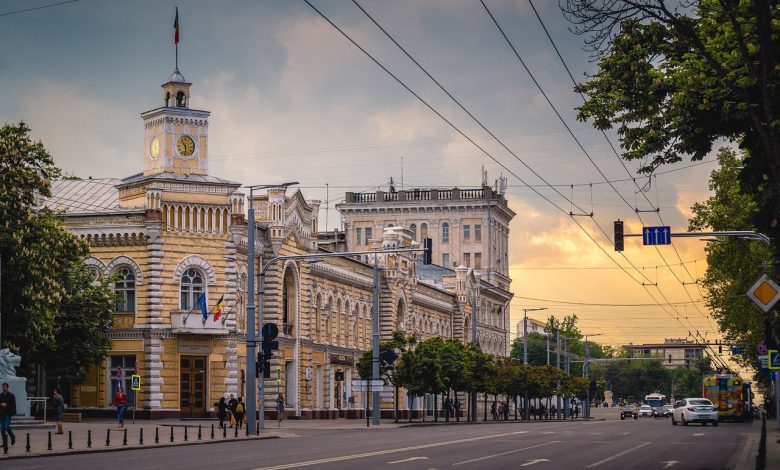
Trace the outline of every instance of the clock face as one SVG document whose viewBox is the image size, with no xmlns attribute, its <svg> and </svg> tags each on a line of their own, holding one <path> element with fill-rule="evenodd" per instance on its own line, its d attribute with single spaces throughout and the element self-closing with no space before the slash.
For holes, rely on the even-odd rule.
<svg viewBox="0 0 780 470">
<path fill-rule="evenodd" d="M 160 142 L 158 137 L 154 136 L 151 141 L 150 144 L 150 155 L 152 158 L 156 158 L 159 156 L 160 148 Z"/>
<path fill-rule="evenodd" d="M 186 157 L 193 155 L 195 148 L 195 144 L 192 138 L 186 135 L 184 135 L 178 138 L 176 145 L 179 154 Z"/>
</svg>

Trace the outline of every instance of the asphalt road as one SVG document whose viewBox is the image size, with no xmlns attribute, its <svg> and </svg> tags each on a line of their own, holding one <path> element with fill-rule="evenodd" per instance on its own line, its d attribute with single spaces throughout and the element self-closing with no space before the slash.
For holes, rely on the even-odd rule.
<svg viewBox="0 0 780 470">
<path fill-rule="evenodd" d="M 718 427 L 696 425 L 672 426 L 669 420 L 648 418 L 619 421 L 616 408 L 605 421 L 507 423 L 342 430 L 294 430 L 295 437 L 219 444 L 10 460 L 3 463 L 3 470 L 50 468 L 75 468 L 82 470 L 114 468 L 141 469 L 265 469 L 309 468 L 314 469 L 442 469 L 513 469 L 529 467 L 544 469 L 663 469 L 734 469 L 749 439 L 754 439 L 759 431 L 759 424 L 723 423 Z"/>
</svg>

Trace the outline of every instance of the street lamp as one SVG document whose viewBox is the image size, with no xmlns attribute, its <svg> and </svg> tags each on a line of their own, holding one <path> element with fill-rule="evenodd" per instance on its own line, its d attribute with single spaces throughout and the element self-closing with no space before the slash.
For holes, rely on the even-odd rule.
<svg viewBox="0 0 780 470">
<path fill-rule="evenodd" d="M 601 336 L 601 333 L 589 334 L 583 335 L 585 339 L 585 361 L 583 367 L 583 377 L 589 378 L 589 349 L 588 336 L 594 337 L 597 336 Z M 583 412 L 584 418 L 590 418 L 590 383 L 588 380 L 587 395 L 587 400 L 584 407 Z"/>
<path fill-rule="evenodd" d="M 527 308 L 522 309 L 524 313 L 524 325 L 523 330 L 524 338 L 524 354 L 523 361 L 524 365 L 528 366 L 528 321 L 527 312 L 532 311 L 538 311 L 547 310 L 546 306 L 541 308 Z M 524 420 L 527 421 L 530 419 L 530 412 L 528 402 L 528 391 L 526 386 L 524 397 Z"/>
<path fill-rule="evenodd" d="M 247 320 L 246 327 L 246 346 L 247 350 L 246 363 L 246 382 L 247 390 L 246 409 L 248 417 L 248 426 L 250 430 L 254 430 L 256 426 L 256 414 L 257 386 L 255 381 L 256 375 L 256 353 L 255 296 L 255 216 L 253 208 L 253 194 L 254 190 L 273 188 L 286 188 L 292 185 L 299 184 L 297 181 L 280 184 L 271 184 L 246 186 L 250 189 L 248 212 L 248 290 L 248 298 L 246 316 Z M 261 401 L 260 428 L 264 427 L 264 379 L 260 377 L 260 397 Z M 259 323 L 263 325 L 263 312 L 261 307 L 259 314 Z"/>
</svg>

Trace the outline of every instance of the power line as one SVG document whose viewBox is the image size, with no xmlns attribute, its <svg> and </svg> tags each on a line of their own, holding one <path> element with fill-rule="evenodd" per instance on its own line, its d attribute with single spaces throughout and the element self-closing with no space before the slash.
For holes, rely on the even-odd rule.
<svg viewBox="0 0 780 470">
<path fill-rule="evenodd" d="M 0 13 L 0 17 L 12 15 L 21 13 L 53 7 L 66 4 L 74 3 L 80 0 L 66 0 L 68 1 L 63 1 L 55 3 L 25 9 L 14 11 L 4 13 Z"/>
</svg>

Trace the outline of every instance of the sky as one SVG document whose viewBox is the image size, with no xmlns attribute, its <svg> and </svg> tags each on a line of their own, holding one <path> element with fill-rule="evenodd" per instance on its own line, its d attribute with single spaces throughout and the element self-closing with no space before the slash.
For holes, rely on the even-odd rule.
<svg viewBox="0 0 780 470">
<path fill-rule="evenodd" d="M 178 5 L 180 22 L 179 69 L 192 84 L 191 107 L 210 111 L 209 173 L 248 185 L 298 180 L 304 197 L 321 200 L 320 227 L 339 228 L 341 219 L 334 207 L 348 191 L 374 191 L 394 180 L 397 187 L 477 187 L 484 166 L 491 184 L 501 175 L 508 177 L 507 198 L 516 215 L 510 227 L 512 338 L 525 308 L 548 308 L 528 313 L 534 319 L 577 314 L 581 331 L 606 344 L 647 343 L 699 335 L 713 341 L 720 336 L 702 301 L 702 291 L 694 282 L 706 271 L 705 243 L 696 238 L 674 239 L 672 246 L 643 247 L 640 238 L 627 238 L 622 256 L 611 247 L 613 220 L 626 220 L 626 233 L 640 233 L 642 226 L 670 225 L 674 232 L 686 231 L 691 205 L 710 196 L 708 176 L 715 167 L 714 155 L 695 165 L 687 158 L 679 165 L 661 168 L 648 191 L 637 193 L 634 182 L 636 163 L 621 164 L 605 137 L 575 115 L 581 100 L 527 0 L 484 0 L 524 62 L 578 141 L 572 137 L 479 2 L 472 0 L 357 0 L 366 11 L 501 142 L 496 141 L 417 68 L 351 0 L 310 0 L 320 11 L 445 118 L 485 150 L 478 149 L 395 80 L 303 1 L 154 1 L 82 0 L 20 13 L 14 11 L 58 3 L 54 0 L 3 0 L 0 7 L 0 123 L 27 122 L 66 173 L 82 177 L 125 177 L 143 170 L 143 112 L 163 105 L 161 85 L 174 69 L 173 18 Z M 554 0 L 537 0 L 533 3 L 574 77 L 580 81 L 597 69 L 592 57 L 583 48 L 583 38 L 573 34 Z M 619 151 L 615 133 L 606 134 Z"/>
</svg>

